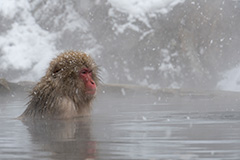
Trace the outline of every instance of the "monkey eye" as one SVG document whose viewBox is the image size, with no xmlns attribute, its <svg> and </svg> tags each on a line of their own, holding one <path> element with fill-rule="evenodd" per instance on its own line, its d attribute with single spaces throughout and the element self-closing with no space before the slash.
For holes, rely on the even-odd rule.
<svg viewBox="0 0 240 160">
<path fill-rule="evenodd" d="M 84 69 L 79 72 L 82 74 L 86 74 L 90 72 L 86 69 Z"/>
<path fill-rule="evenodd" d="M 85 74 L 87 73 L 87 71 L 83 71 L 80 73 Z"/>
</svg>

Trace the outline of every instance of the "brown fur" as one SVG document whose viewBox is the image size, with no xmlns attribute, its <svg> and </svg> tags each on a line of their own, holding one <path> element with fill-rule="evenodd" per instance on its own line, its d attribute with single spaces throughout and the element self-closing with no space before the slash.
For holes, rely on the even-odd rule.
<svg viewBox="0 0 240 160">
<path fill-rule="evenodd" d="M 25 118 L 29 117 L 36 118 L 61 118 L 59 119 L 67 118 L 71 118 L 81 116 L 89 115 L 91 110 L 91 103 L 94 97 L 93 95 L 86 95 L 84 82 L 79 78 L 79 71 L 84 68 L 92 69 L 92 78 L 97 85 L 99 80 L 97 76 L 98 72 L 98 68 L 92 58 L 84 53 L 72 51 L 68 51 L 61 54 L 56 58 L 52 60 L 48 69 L 45 76 L 41 78 L 40 82 L 34 87 L 30 95 L 31 99 L 28 104 L 28 107 L 20 117 L 21 118 Z"/>
</svg>

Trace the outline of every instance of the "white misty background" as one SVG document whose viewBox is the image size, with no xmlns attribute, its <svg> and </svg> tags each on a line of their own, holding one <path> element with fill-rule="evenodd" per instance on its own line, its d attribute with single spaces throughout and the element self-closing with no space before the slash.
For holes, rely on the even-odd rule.
<svg viewBox="0 0 240 160">
<path fill-rule="evenodd" d="M 0 2 L 0 76 L 10 81 L 37 81 L 45 72 L 51 59 L 61 52 L 72 49 L 83 51 L 92 55 L 101 67 L 102 80 L 106 83 L 123 83 L 145 85 L 155 89 L 165 87 L 172 88 L 219 89 L 240 91 L 240 45 L 240 1 L 226 0 L 206 0 L 202 1 L 192 0 L 94 0 L 61 0 L 57 1 L 37 0 L 9 0 Z"/>
</svg>

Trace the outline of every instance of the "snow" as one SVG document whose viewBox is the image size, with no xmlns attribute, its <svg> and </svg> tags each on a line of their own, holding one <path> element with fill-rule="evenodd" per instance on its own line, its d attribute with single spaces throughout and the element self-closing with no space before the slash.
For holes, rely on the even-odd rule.
<svg viewBox="0 0 240 160">
<path fill-rule="evenodd" d="M 0 68 L 3 70 L 13 69 L 20 70 L 32 70 L 29 73 L 18 78 L 16 81 L 23 80 L 35 80 L 44 74 L 45 70 L 48 66 L 49 61 L 53 58 L 53 54 L 48 53 L 56 53 L 57 51 L 52 42 L 55 40 L 55 35 L 48 32 L 42 29 L 35 21 L 31 15 L 29 11 L 29 4 L 24 1 L 12 2 L 14 1 L 4 1 L 4 5 L 0 7 L 1 13 L 6 16 L 11 17 L 16 17 L 15 22 L 11 25 L 9 30 L 5 33 L 0 36 L 0 48 L 3 55 L 0 58 Z M 12 10 L 7 11 L 5 7 Z"/>
<path fill-rule="evenodd" d="M 126 93 L 124 88 L 121 88 L 122 95 L 125 96 L 126 96 Z"/>
<path fill-rule="evenodd" d="M 183 0 L 120 0 L 122 1 L 116 0 L 108 0 L 109 3 L 119 11 L 122 12 L 126 13 L 134 17 L 138 17 L 138 18 L 146 16 L 146 14 L 157 12 L 163 13 L 163 14 L 168 12 L 169 11 L 176 5 L 185 1 Z"/>
<path fill-rule="evenodd" d="M 120 24 L 115 21 L 113 23 L 113 29 L 117 35 L 123 33 L 126 29 L 130 29 L 135 31 L 138 32 L 142 32 L 138 25 L 135 24 L 137 20 L 142 22 L 144 24 L 150 29 L 144 32 L 143 33 L 141 39 L 147 35 L 148 34 L 152 32 L 151 27 L 150 23 L 149 25 L 148 17 L 155 17 L 157 13 L 165 14 L 172 10 L 174 6 L 175 6 L 180 3 L 182 3 L 186 0 L 120 0 L 122 1 L 116 0 L 108 0 L 108 2 L 114 7 L 110 9 L 108 14 L 110 15 L 108 16 L 117 19 L 121 19 L 123 15 L 116 13 L 118 12 L 127 14 L 127 23 L 121 24 Z"/>
<path fill-rule="evenodd" d="M 3 69 L 9 69 L 10 67 L 14 69 L 27 69 L 31 68 L 33 64 L 37 62 L 41 63 L 43 59 L 43 61 L 47 60 L 46 57 L 51 58 L 46 55 L 46 53 L 51 52 L 56 49 L 52 47 L 52 45 L 51 41 L 54 37 L 54 36 L 49 34 L 38 27 L 30 24 L 25 25 L 21 25 L 17 23 L 12 24 L 12 29 L 7 32 L 7 33 L 4 37 L 0 37 L 0 45 L 1 49 L 4 53 L 8 53 L 9 54 L 4 54 L 1 58 L 1 62 L 0 67 Z"/>
<path fill-rule="evenodd" d="M 24 8 L 28 9 L 29 7 L 29 3 L 27 1 L 23 0 L 18 0 L 18 2 L 17 2 L 14 0 L 8 0 L 6 1 L 1 1 L 0 10 L 0 14 L 4 16 L 5 17 L 9 18 L 13 18 L 16 14 L 17 13 L 19 12 Z"/>
<path fill-rule="evenodd" d="M 223 76 L 223 80 L 220 81 L 217 86 L 218 89 L 229 91 L 240 91 L 240 65 L 239 65 L 234 68 L 229 70 L 222 74 Z"/>
</svg>

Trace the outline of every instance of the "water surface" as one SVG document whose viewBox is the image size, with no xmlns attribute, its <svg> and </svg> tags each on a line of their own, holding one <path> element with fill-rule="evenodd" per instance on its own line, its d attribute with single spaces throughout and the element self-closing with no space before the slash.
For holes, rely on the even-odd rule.
<svg viewBox="0 0 240 160">
<path fill-rule="evenodd" d="M 129 95 L 125 93 L 117 94 L 103 93 L 98 96 L 95 102 L 92 116 L 70 120 L 41 120 L 22 122 L 13 118 L 21 114 L 25 108 L 25 104 L 28 100 L 24 96 L 16 97 L 5 97 L 0 99 L 0 159 L 5 160 L 9 159 L 14 160 L 33 159 L 37 160 L 74 159 L 80 159 L 87 160 L 94 159 L 103 160 L 118 159 L 125 160 L 134 159 L 158 160 L 157 159 L 170 160 L 240 160 L 240 103 L 237 97 L 227 93 L 223 96 L 221 95 L 213 97 L 204 94 L 196 96 L 191 95 L 172 98 L 164 97 L 154 94 L 139 94 L 137 93 Z"/>
</svg>

